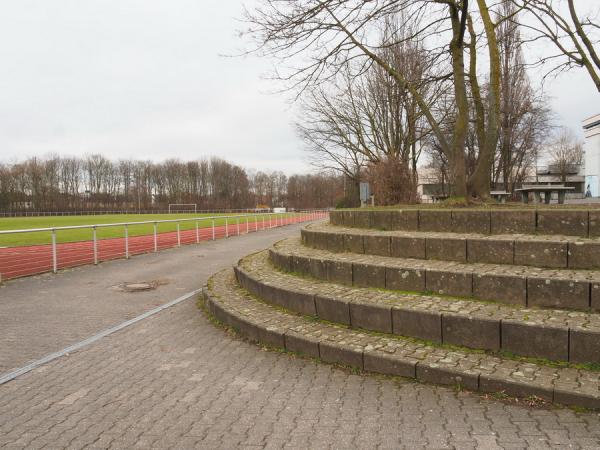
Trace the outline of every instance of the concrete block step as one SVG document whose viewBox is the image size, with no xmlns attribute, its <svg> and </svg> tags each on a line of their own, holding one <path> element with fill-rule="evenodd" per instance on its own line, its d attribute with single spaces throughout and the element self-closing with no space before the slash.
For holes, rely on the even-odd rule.
<svg viewBox="0 0 600 450">
<path fill-rule="evenodd" d="M 498 234 L 516 233 L 523 234 L 563 235 L 586 237 L 600 237 L 600 209 L 570 208 L 552 206 L 547 208 L 507 208 L 473 209 L 416 208 L 372 210 L 338 210 L 329 212 L 331 224 L 350 227 L 388 230 Z"/>
<path fill-rule="evenodd" d="M 277 305 L 298 313 L 317 316 L 321 319 L 378 332 L 391 333 L 441 343 L 494 351 L 504 351 L 523 356 L 578 363 L 600 363 L 600 314 L 584 312 L 570 312 L 561 310 L 531 309 L 508 305 L 434 296 L 413 295 L 370 288 L 354 288 L 312 278 L 300 277 L 275 269 L 269 260 L 267 250 L 242 258 L 235 268 L 238 283 L 252 294 L 271 304 Z"/>
<path fill-rule="evenodd" d="M 405 258 L 428 259 L 475 263 L 485 263 L 533 266 L 531 267 L 584 270 L 600 269 L 600 239 L 581 238 L 564 236 L 515 234 L 491 235 L 472 233 L 453 233 L 406 231 L 383 231 L 371 229 L 357 229 L 320 223 L 302 229 L 302 240 L 305 246 L 335 252 L 349 252 Z"/>
<path fill-rule="evenodd" d="M 526 397 L 533 395 L 558 403 L 589 408 L 600 408 L 600 372 L 564 367 L 559 367 L 507 359 L 483 353 L 444 348 L 390 335 L 373 334 L 319 321 L 274 307 L 259 301 L 237 285 L 233 269 L 228 269 L 213 276 L 204 292 L 205 305 L 211 315 L 250 340 L 294 352 L 299 352 L 326 362 L 352 366 L 362 370 L 412 378 L 425 382 L 449 385 L 455 385 L 475 391 L 490 392 L 501 391 L 509 395 Z"/>
<path fill-rule="evenodd" d="M 270 251 L 271 259 L 275 265 L 287 271 L 310 275 L 316 278 L 358 287 L 366 287 L 464 297 L 524 306 L 576 310 L 600 310 L 600 271 L 561 269 L 545 269 L 526 266 L 474 263 L 466 263 L 391 257 L 350 253 L 337 253 L 304 247 L 299 238 L 290 238 L 277 243 Z"/>
</svg>

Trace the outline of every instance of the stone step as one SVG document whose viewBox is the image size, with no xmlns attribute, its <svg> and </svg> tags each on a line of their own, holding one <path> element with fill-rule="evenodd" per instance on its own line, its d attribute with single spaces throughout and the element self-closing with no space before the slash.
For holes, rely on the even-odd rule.
<svg viewBox="0 0 600 450">
<path fill-rule="evenodd" d="M 212 277 L 204 291 L 205 304 L 209 313 L 219 321 L 229 326 L 250 340 L 294 352 L 298 352 L 327 362 L 352 366 L 362 370 L 398 376 L 414 378 L 420 381 L 449 385 L 455 385 L 475 391 L 490 392 L 501 392 L 514 396 L 535 396 L 558 403 L 589 408 L 600 408 L 600 372 L 591 371 L 567 367 L 558 367 L 502 358 L 480 352 L 464 351 L 436 346 L 409 339 L 354 330 L 342 326 L 322 322 L 273 307 L 257 300 L 236 284 L 233 269 L 227 269 Z"/>
<path fill-rule="evenodd" d="M 600 314 L 542 309 L 528 309 L 507 305 L 431 296 L 411 295 L 366 288 L 354 288 L 319 280 L 299 277 L 275 269 L 270 263 L 267 250 L 242 259 L 235 268 L 238 283 L 252 294 L 271 304 L 277 305 L 298 313 L 317 316 L 321 319 L 378 332 L 389 333 L 441 343 L 494 351 L 505 351 L 524 356 L 582 363 L 600 363 Z"/>
<path fill-rule="evenodd" d="M 275 265 L 287 271 L 310 275 L 316 278 L 352 286 L 379 288 L 409 292 L 431 293 L 477 299 L 531 307 L 544 307 L 575 310 L 600 310 L 600 272 L 568 269 L 544 269 L 526 266 L 476 263 L 465 263 L 390 257 L 349 253 L 334 253 L 324 250 L 313 249 L 303 246 L 299 238 L 290 238 L 277 243 L 270 251 L 270 257 Z"/>
<path fill-rule="evenodd" d="M 331 224 L 350 227 L 388 230 L 498 234 L 516 233 L 522 234 L 564 235 L 586 237 L 600 237 L 600 209 L 567 209 L 554 207 L 548 208 L 531 208 L 521 209 L 505 208 L 483 209 L 465 209 L 417 208 L 374 210 L 338 210 L 329 212 Z"/>
<path fill-rule="evenodd" d="M 302 229 L 302 242 L 309 247 L 336 252 L 349 252 L 405 258 L 428 259 L 463 262 L 520 265 L 545 268 L 565 268 L 590 270 L 600 268 L 600 239 L 595 239 L 559 236 L 525 235 L 487 235 L 471 233 L 451 233 L 408 231 L 382 231 L 370 229 L 359 229 L 323 224 L 316 224 Z"/>
</svg>

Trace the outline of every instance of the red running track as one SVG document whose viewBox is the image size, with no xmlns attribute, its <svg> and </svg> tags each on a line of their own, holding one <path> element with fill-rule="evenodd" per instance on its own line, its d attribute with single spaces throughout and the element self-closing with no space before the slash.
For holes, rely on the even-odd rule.
<svg viewBox="0 0 600 450">
<path fill-rule="evenodd" d="M 52 245 L 37 245 L 35 246 L 0 248 L 0 280 L 10 279 L 53 271 Z M 94 254 L 93 241 L 86 241 L 57 244 L 57 269 L 61 269 L 94 263 Z M 104 261 L 126 257 L 126 238 L 98 239 L 97 244 L 98 261 Z M 240 221 L 239 228 L 237 223 L 229 224 L 226 231 L 226 226 L 215 227 L 215 239 L 244 234 L 270 228 L 269 222 L 256 221 L 248 223 Z M 154 252 L 154 235 L 133 236 L 128 238 L 128 250 L 129 256 L 146 253 Z M 212 228 L 199 228 L 197 235 L 195 229 L 180 231 L 180 244 L 183 245 L 212 240 Z M 316 213 L 317 216 L 306 215 L 284 218 L 272 222 L 272 227 L 278 227 L 326 217 L 326 213 Z M 157 233 L 157 250 L 178 247 L 177 232 Z"/>
</svg>

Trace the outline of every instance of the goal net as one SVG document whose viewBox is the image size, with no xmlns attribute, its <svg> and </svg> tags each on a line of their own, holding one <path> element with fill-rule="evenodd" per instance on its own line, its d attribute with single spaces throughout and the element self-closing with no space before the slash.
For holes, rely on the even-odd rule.
<svg viewBox="0 0 600 450">
<path fill-rule="evenodd" d="M 171 213 L 196 213 L 197 211 L 197 204 L 193 203 L 194 204 L 169 204 L 168 209 L 170 214 Z"/>
</svg>

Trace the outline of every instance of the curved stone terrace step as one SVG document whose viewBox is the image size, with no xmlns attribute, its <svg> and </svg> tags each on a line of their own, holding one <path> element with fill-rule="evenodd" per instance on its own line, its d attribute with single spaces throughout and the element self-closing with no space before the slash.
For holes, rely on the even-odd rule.
<svg viewBox="0 0 600 450">
<path fill-rule="evenodd" d="M 309 247 L 336 252 L 350 252 L 393 257 L 421 259 L 431 259 L 460 262 L 523 265 L 545 268 L 600 269 L 600 239 L 580 238 L 576 237 L 515 234 L 501 235 L 488 235 L 472 233 L 454 233 L 403 231 L 382 231 L 371 229 L 358 229 L 319 223 L 302 229 L 302 242 Z"/>
<path fill-rule="evenodd" d="M 420 208 L 415 207 L 406 209 L 344 210 L 330 211 L 331 224 L 359 228 L 371 228 L 385 230 L 420 231 L 496 234 L 506 234 L 510 233 L 527 234 L 562 235 L 589 237 L 600 237 L 600 208 L 596 209 L 534 208 L 521 209 L 505 208 L 483 209 L 465 209 Z"/>
<path fill-rule="evenodd" d="M 534 395 L 553 402 L 589 408 L 600 408 L 600 372 L 571 368 L 564 368 L 506 359 L 484 353 L 443 348 L 400 337 L 371 334 L 293 314 L 258 301 L 235 283 L 235 277 L 232 269 L 228 269 L 213 276 L 204 292 L 205 304 L 210 314 L 248 339 L 289 351 L 301 353 L 327 362 L 352 366 L 362 370 L 405 377 L 415 378 L 420 381 L 448 385 L 457 385 L 474 391 L 491 392 L 503 392 L 509 395 L 524 397 Z"/>
<path fill-rule="evenodd" d="M 249 292 L 267 302 L 301 314 L 317 316 L 321 319 L 373 331 L 400 335 L 435 342 L 486 350 L 511 352 L 518 355 L 579 363 L 600 363 L 600 314 L 542 309 L 528 309 L 507 305 L 431 296 L 413 295 L 366 288 L 354 288 L 319 280 L 303 278 L 277 270 L 270 264 L 267 250 L 243 258 L 235 268 L 238 284 Z"/>
<path fill-rule="evenodd" d="M 336 253 L 304 247 L 299 238 L 289 238 L 277 243 L 270 251 L 270 257 L 275 265 L 287 271 L 310 275 L 316 278 L 353 286 L 380 288 L 410 292 L 432 293 L 462 297 L 474 297 L 478 299 L 525 306 L 580 310 L 600 310 L 600 271 L 545 269 L 523 266 L 475 263 L 466 263 L 389 257 L 349 253 Z"/>
</svg>

